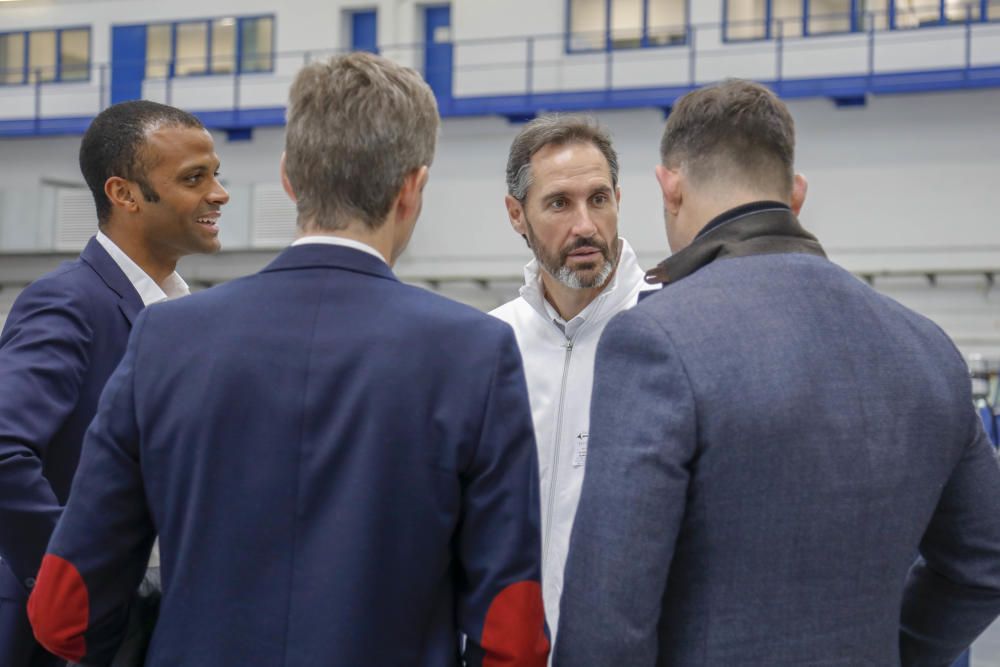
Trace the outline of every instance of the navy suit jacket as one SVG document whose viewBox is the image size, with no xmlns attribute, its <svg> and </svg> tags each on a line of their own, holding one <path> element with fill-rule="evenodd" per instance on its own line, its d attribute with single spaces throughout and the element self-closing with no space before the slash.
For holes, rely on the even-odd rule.
<svg viewBox="0 0 1000 667">
<path fill-rule="evenodd" d="M 966 364 L 946 335 L 933 323 L 880 294 L 821 256 L 781 252 L 718 259 L 653 295 L 609 323 L 598 348 L 586 476 L 571 542 L 555 662 L 569 667 L 681 665 L 727 667 L 949 665 L 1000 611 L 1000 467 L 973 408 Z"/>
<path fill-rule="evenodd" d="M 454 665 L 458 660 L 459 633 L 469 636 L 467 662 L 508 655 L 516 665 L 544 667 L 548 650 L 541 602 L 537 464 L 532 425 L 519 353 L 510 327 L 484 314 L 397 280 L 383 261 L 357 250 L 318 244 L 290 247 L 260 273 L 142 312 L 121 365 L 109 382 L 87 439 L 70 501 L 50 544 L 28 611 L 42 644 L 65 658 L 101 665 L 120 640 L 124 607 L 142 575 L 155 533 L 159 533 L 163 599 L 146 664 L 150 666 Z"/>
<path fill-rule="evenodd" d="M 140 297 L 123 272 L 95 239 L 91 239 L 77 260 L 66 263 L 25 288 L 14 303 L 0 338 L 0 559 L 0 605 L 24 605 L 39 568 L 47 544 L 69 494 L 71 482 L 77 467 L 83 436 L 95 413 L 101 391 L 124 353 L 133 319 L 143 307 Z M 20 623 L 15 613 L 1 615 L 0 656 L 13 660 L 5 651 L 22 634 L 32 641 L 25 617 Z"/>
</svg>

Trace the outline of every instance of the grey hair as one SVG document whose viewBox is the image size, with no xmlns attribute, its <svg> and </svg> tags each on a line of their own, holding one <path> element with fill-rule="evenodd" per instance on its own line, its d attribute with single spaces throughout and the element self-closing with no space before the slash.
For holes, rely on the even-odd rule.
<svg viewBox="0 0 1000 667">
<path fill-rule="evenodd" d="M 617 153 L 614 149 L 609 132 L 590 116 L 549 114 L 538 117 L 526 125 L 516 136 L 511 145 L 506 171 L 506 180 L 508 194 L 523 203 L 533 182 L 533 175 L 531 169 L 531 157 L 544 147 L 550 145 L 563 145 L 573 143 L 591 143 L 603 154 L 608 163 L 613 188 L 617 188 L 619 169 Z"/>
<path fill-rule="evenodd" d="M 287 117 L 285 170 L 297 198 L 299 228 L 310 225 L 329 230 L 343 229 L 353 219 L 358 219 L 371 229 L 381 227 L 407 175 L 433 161 L 439 124 L 436 101 L 430 89 L 417 72 L 376 55 L 358 52 L 307 65 L 298 74 L 290 89 Z"/>
</svg>

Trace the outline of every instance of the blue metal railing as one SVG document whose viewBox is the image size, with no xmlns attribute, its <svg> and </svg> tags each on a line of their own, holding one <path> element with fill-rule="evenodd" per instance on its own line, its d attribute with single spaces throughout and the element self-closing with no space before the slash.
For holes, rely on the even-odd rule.
<svg viewBox="0 0 1000 667">
<path fill-rule="evenodd" d="M 894 23 L 892 12 L 865 12 L 858 21 L 853 13 L 809 17 L 850 21 L 864 31 L 807 35 L 789 25 L 804 25 L 802 17 L 771 19 L 776 28 L 771 39 L 726 40 L 727 31 L 747 25 L 760 26 L 759 20 L 651 27 L 657 31 L 678 36 L 661 45 L 640 42 L 632 47 L 602 31 L 454 40 L 443 44 L 454 51 L 454 65 L 447 71 L 423 71 L 428 80 L 450 80 L 447 91 L 438 90 L 442 115 L 506 114 L 513 117 L 530 115 L 539 109 L 620 108 L 634 106 L 670 106 L 681 93 L 734 72 L 747 60 L 758 63 L 750 78 L 761 80 L 786 97 L 817 96 L 852 99 L 871 93 L 992 86 L 1000 86 L 1000 48 L 989 46 L 1000 43 L 1000 24 L 985 20 L 1000 17 L 1000 0 L 993 0 L 977 15 L 966 5 L 965 21 L 927 30 L 878 30 Z M 215 128 L 281 124 L 284 94 L 296 71 L 303 63 L 345 51 L 341 49 L 277 51 L 266 54 L 274 64 L 273 72 L 246 73 L 237 67 L 230 73 L 180 77 L 185 59 L 91 65 L 87 81 L 49 83 L 44 68 L 35 69 L 29 84 L 0 86 L 0 98 L 8 109 L 21 108 L 12 119 L 0 120 L 0 135 L 80 132 L 92 116 L 112 102 L 110 91 L 116 67 L 167 73 L 139 81 L 147 96 L 200 112 Z M 961 46 L 962 57 L 942 67 L 882 70 L 878 65 L 882 50 L 927 43 L 928 51 L 948 41 Z M 810 51 L 841 52 L 854 63 L 837 74 L 810 74 L 798 66 Z M 381 53 L 422 69 L 427 43 L 380 45 Z M 591 39 L 599 48 L 567 51 L 569 36 Z M 225 88 L 225 99 L 199 108 L 197 91 L 218 95 Z M 652 69 L 655 75 L 644 80 L 638 73 Z M 980 34 L 986 47 L 975 50 Z M 59 107 L 72 109 L 72 113 L 59 113 Z"/>
</svg>

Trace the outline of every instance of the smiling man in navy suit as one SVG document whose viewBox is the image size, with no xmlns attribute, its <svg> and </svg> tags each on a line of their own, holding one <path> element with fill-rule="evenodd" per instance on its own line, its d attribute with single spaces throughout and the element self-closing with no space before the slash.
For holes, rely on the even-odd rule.
<svg viewBox="0 0 1000 667">
<path fill-rule="evenodd" d="M 84 433 L 95 413 L 100 392 L 123 355 L 133 320 L 147 304 L 187 294 L 188 287 L 175 271 L 176 262 L 184 254 L 217 252 L 219 210 L 229 197 L 216 178 L 219 163 L 211 136 L 194 116 L 175 108 L 144 100 L 113 105 L 95 118 L 82 140 L 79 164 L 97 205 L 98 230 L 76 261 L 69 262 L 27 286 L 15 302 L 0 338 L 0 589 L 0 666 L 9 667 L 52 665 L 57 659 L 44 651 L 33 640 L 25 609 L 48 540 L 67 500 Z"/>
<path fill-rule="evenodd" d="M 28 610 L 37 635 L 45 646 L 69 660 L 102 663 L 120 641 L 125 607 L 140 577 L 155 534 L 159 534 L 164 595 L 146 666 L 250 667 L 499 665 L 545 667 L 548 651 L 541 597 L 537 459 L 521 360 L 511 328 L 497 319 L 398 280 L 390 268 L 406 246 L 418 218 L 439 124 L 434 96 L 416 72 L 374 55 L 357 53 L 306 66 L 291 86 L 283 174 L 287 191 L 297 202 L 300 237 L 260 273 L 146 311 L 138 318 L 124 358 L 108 385 L 87 438 L 71 499 L 50 544 Z"/>
</svg>

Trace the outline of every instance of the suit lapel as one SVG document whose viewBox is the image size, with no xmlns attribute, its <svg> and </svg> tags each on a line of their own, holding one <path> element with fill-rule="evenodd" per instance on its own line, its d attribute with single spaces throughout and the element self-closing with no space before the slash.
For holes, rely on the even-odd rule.
<svg viewBox="0 0 1000 667">
<path fill-rule="evenodd" d="M 131 326 L 144 305 L 137 291 L 121 269 L 98 241 L 93 236 L 80 255 L 81 259 L 93 269 L 107 286 L 111 290 L 119 296 L 119 308 Z"/>
</svg>

